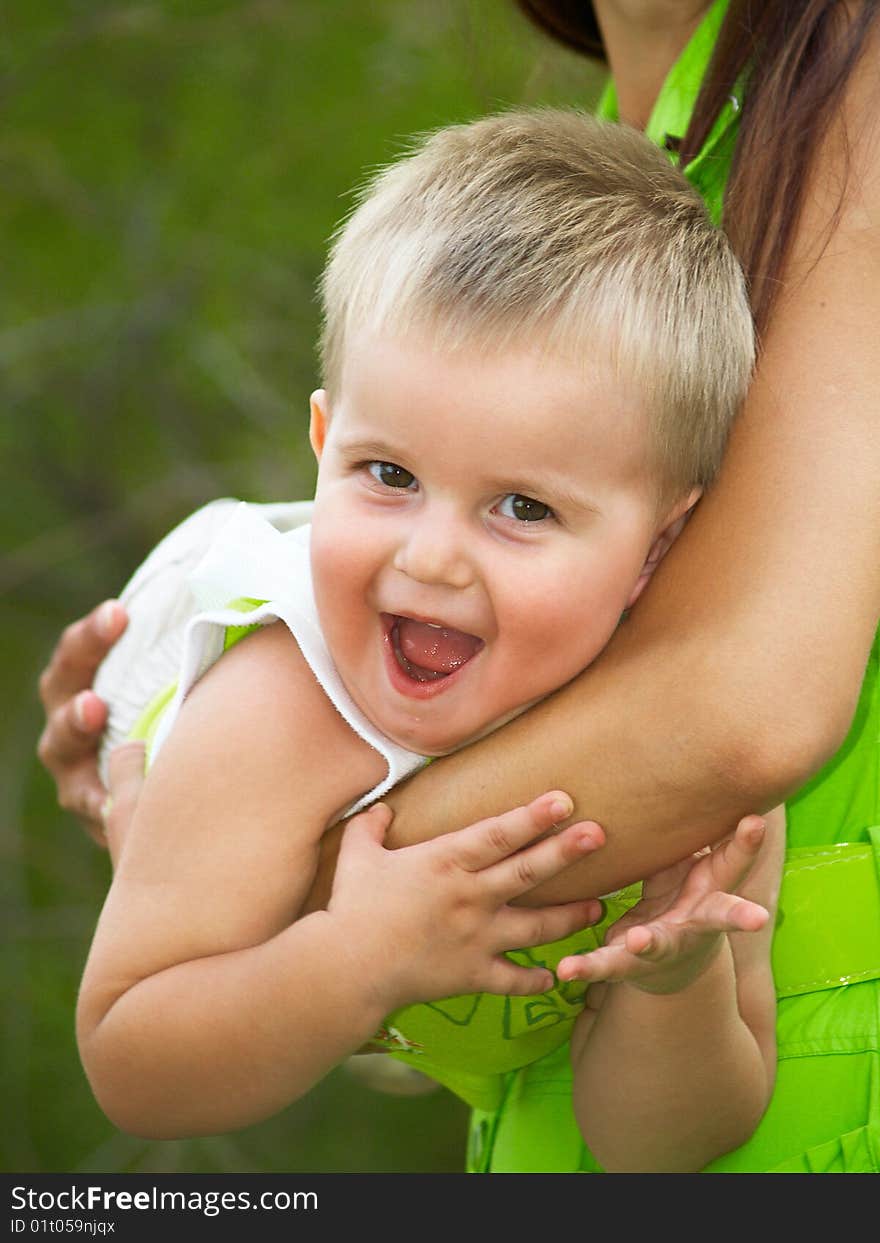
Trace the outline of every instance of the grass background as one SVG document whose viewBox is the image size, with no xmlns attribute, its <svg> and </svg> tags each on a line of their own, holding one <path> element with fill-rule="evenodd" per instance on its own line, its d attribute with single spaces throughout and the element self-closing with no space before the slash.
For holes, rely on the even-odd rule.
<svg viewBox="0 0 880 1243">
<path fill-rule="evenodd" d="M 445 1091 L 414 1099 L 377 1095 L 340 1069 L 277 1119 L 232 1135 L 169 1144 L 137 1140 L 114 1131 L 93 1102 L 78 1061 L 72 1029 L 76 987 L 109 874 L 107 860 L 56 805 L 52 784 L 33 756 L 42 721 L 35 683 L 62 626 L 119 588 L 155 541 L 190 510 L 219 494 L 259 501 L 310 496 L 314 478 L 306 437 L 307 395 L 315 386 L 316 282 L 330 232 L 365 169 L 394 157 L 409 133 L 516 103 L 593 103 L 599 86 L 595 69 L 534 31 L 506 0 L 6 0 L 0 62 L 0 223 L 3 239 L 0 285 L 0 451 L 0 604 L 3 718 L 0 727 L 0 908 L 5 922 L 0 973 L 3 1002 L 0 1168 L 17 1172 L 459 1171 L 463 1168 L 466 1110 Z"/>
</svg>

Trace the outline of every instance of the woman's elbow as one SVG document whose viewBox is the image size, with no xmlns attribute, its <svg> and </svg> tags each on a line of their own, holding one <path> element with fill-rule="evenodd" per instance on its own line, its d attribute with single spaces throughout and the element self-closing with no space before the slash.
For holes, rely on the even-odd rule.
<svg viewBox="0 0 880 1243">
<path fill-rule="evenodd" d="M 704 735 L 714 753 L 714 765 L 721 780 L 742 800 L 745 811 L 764 811 L 790 797 L 815 775 L 841 748 L 851 727 L 858 701 L 858 691 L 835 687 L 823 697 L 810 685 L 785 699 L 768 693 L 749 694 L 741 705 L 718 714 L 712 724 L 707 723 Z"/>
<path fill-rule="evenodd" d="M 766 791 L 764 810 L 792 796 L 809 781 L 834 757 L 844 744 L 852 722 L 853 705 L 848 716 L 829 714 L 823 718 L 784 723 L 778 728 L 772 727 L 754 740 L 745 770 L 757 788 Z"/>
</svg>

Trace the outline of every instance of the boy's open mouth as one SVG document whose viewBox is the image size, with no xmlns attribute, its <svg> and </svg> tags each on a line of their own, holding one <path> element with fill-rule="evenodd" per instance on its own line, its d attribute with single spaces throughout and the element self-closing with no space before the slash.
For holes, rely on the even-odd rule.
<svg viewBox="0 0 880 1243">
<path fill-rule="evenodd" d="M 400 615 L 382 614 L 383 619 L 396 663 L 406 677 L 417 683 L 437 682 L 448 678 L 460 669 L 484 647 L 484 641 L 476 636 L 444 625 L 424 622 Z"/>
</svg>

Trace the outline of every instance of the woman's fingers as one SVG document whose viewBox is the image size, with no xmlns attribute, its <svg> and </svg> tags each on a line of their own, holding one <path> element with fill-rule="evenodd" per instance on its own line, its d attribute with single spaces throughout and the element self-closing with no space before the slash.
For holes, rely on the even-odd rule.
<svg viewBox="0 0 880 1243">
<path fill-rule="evenodd" d="M 55 781 L 59 806 L 79 819 L 90 836 L 99 844 L 104 844 L 104 837 L 101 810 L 106 794 L 97 768 L 97 748 L 107 715 L 106 704 L 91 691 L 85 691 L 64 703 L 50 715 L 37 747 L 38 758 Z"/>
<path fill-rule="evenodd" d="M 86 690 L 65 701 L 50 714 L 37 748 L 38 757 L 46 769 L 58 780 L 65 769 L 80 762 L 83 758 L 94 754 L 107 718 L 107 706 L 93 691 Z"/>
<path fill-rule="evenodd" d="M 90 837 L 99 845 L 106 846 L 102 815 L 107 792 L 100 780 L 93 754 L 86 760 L 66 768 L 57 775 L 57 795 L 59 806 L 76 817 Z"/>
<path fill-rule="evenodd" d="M 124 630 L 128 619 L 124 608 L 117 600 L 107 600 L 64 630 L 46 668 L 39 679 L 39 693 L 48 715 L 79 692 L 91 687 L 97 668 Z"/>
<path fill-rule="evenodd" d="M 90 688 L 97 668 L 124 630 L 128 620 L 124 607 L 117 601 L 109 599 L 64 631 L 46 668 L 39 679 L 39 695 L 46 711 L 46 723 L 37 747 L 38 758 L 55 781 L 60 806 L 79 818 L 92 838 L 100 844 L 105 844 L 101 810 L 106 794 L 97 770 L 96 755 L 100 737 L 107 720 L 107 706 Z"/>
<path fill-rule="evenodd" d="M 83 784 L 79 774 L 72 771 L 96 751 L 98 738 L 106 723 L 107 707 L 91 688 L 97 668 L 127 625 L 127 616 L 123 607 L 116 601 L 110 600 L 103 603 L 85 617 L 67 627 L 58 642 L 49 663 L 39 678 L 39 695 L 46 711 L 46 724 L 38 744 L 37 753 L 41 762 L 55 779 L 59 787 L 59 800 L 66 809 L 82 814 L 82 805 L 91 803 L 98 775 Z M 70 787 L 84 786 L 83 792 L 77 796 L 71 796 Z"/>
<path fill-rule="evenodd" d="M 102 813 L 105 836 L 115 859 L 130 826 L 145 779 L 145 745 L 141 742 L 127 742 L 111 751 L 108 762 L 108 792 L 105 798 Z"/>
</svg>

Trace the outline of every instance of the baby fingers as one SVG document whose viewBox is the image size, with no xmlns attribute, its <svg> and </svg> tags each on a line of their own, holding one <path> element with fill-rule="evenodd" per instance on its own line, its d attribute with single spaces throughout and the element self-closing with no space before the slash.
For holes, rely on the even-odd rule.
<svg viewBox="0 0 880 1243">
<path fill-rule="evenodd" d="M 698 943 L 730 932 L 743 931 L 756 931 L 765 925 L 769 917 L 768 911 L 758 904 L 730 893 L 712 892 L 703 899 L 687 920 L 660 919 L 628 928 L 622 942 L 623 949 L 645 962 L 659 963 L 692 952 Z"/>
<path fill-rule="evenodd" d="M 504 996 L 527 996 L 543 994 L 555 986 L 554 974 L 549 970 L 537 967 L 530 968 L 519 966 L 502 955 L 490 966 L 487 976 L 480 991 L 488 992 Z"/>
<path fill-rule="evenodd" d="M 570 826 L 564 830 L 516 853 L 485 870 L 482 877 L 493 900 L 507 902 L 525 893 L 564 870 L 579 858 L 604 845 L 604 832 L 595 822 L 583 821 Z"/>
<path fill-rule="evenodd" d="M 601 826 L 591 821 L 581 821 L 510 854 L 493 865 L 485 867 L 479 879 L 494 902 L 508 902 L 520 896 L 564 870 L 578 859 L 604 845 L 605 836 Z"/>
<path fill-rule="evenodd" d="M 580 980 L 590 983 L 609 982 L 619 982 L 645 970 L 645 965 L 639 955 L 628 950 L 623 942 L 612 945 L 604 946 L 586 954 L 569 956 L 561 959 L 556 968 L 556 973 L 559 980 L 565 982 Z M 631 933 L 639 930 L 631 929 Z"/>
<path fill-rule="evenodd" d="M 765 822 L 760 816 L 750 815 L 741 820 L 733 833 L 708 856 L 713 884 L 721 891 L 732 892 L 742 884 L 756 860 L 765 836 Z"/>
<path fill-rule="evenodd" d="M 739 931 L 756 931 L 765 925 L 770 917 L 767 909 L 759 904 L 731 893 L 715 892 L 707 895 L 699 905 L 689 923 L 689 930 L 695 934 L 710 933 L 723 933 Z"/>
<path fill-rule="evenodd" d="M 496 920 L 499 950 L 519 949 L 548 943 L 559 940 L 596 923 L 602 916 L 602 903 L 595 899 L 591 899 L 532 910 L 511 907 L 500 911 Z"/>
<path fill-rule="evenodd" d="M 640 924 L 628 928 L 622 938 L 585 955 L 567 957 L 558 963 L 557 974 L 560 980 L 581 980 L 593 983 L 603 982 L 616 983 L 626 980 L 637 981 L 658 970 L 697 957 L 701 945 L 705 955 L 711 942 L 718 939 L 715 931 L 701 923 L 698 929 L 691 925 L 659 920 L 654 923 Z"/>
<path fill-rule="evenodd" d="M 556 790 L 540 796 L 528 804 L 478 822 L 442 839 L 442 848 L 452 853 L 455 861 L 467 871 L 476 872 L 488 868 L 521 850 L 540 835 L 547 833 L 571 814 L 573 807 L 572 801 L 566 793 Z M 522 891 L 532 886 L 526 883 Z"/>
<path fill-rule="evenodd" d="M 561 981 L 580 980 L 590 983 L 618 983 L 626 980 L 637 981 L 658 969 L 658 965 L 671 962 L 684 956 L 687 934 L 684 928 L 659 923 L 655 925 L 638 925 L 628 929 L 623 940 L 599 948 L 587 954 L 568 957 L 561 960 L 557 967 L 557 976 Z"/>
</svg>

